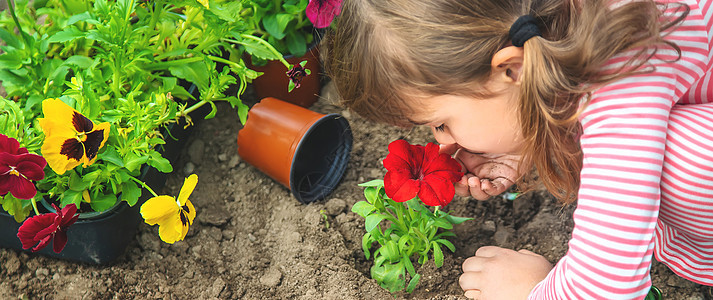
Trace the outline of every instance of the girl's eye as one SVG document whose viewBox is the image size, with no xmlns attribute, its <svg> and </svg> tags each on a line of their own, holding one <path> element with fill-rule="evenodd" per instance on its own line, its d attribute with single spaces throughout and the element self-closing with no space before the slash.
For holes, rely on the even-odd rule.
<svg viewBox="0 0 713 300">
<path fill-rule="evenodd" d="M 441 132 L 443 132 L 445 129 L 445 124 L 442 124 L 436 127 L 434 127 L 435 130 Z"/>
</svg>

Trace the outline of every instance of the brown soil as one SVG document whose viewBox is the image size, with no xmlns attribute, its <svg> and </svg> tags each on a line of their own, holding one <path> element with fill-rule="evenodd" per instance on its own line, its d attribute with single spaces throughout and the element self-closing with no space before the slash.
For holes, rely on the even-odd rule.
<svg viewBox="0 0 713 300">
<path fill-rule="evenodd" d="M 299 204 L 287 189 L 240 159 L 237 154 L 236 136 L 241 127 L 234 111 L 222 104 L 216 119 L 201 121 L 188 143 L 161 193 L 177 195 L 185 175 L 196 172 L 200 180 L 191 198 L 199 214 L 184 241 L 169 245 L 160 241 L 156 228 L 143 224 L 124 255 L 108 266 L 95 266 L 64 261 L 0 248 L 0 299 L 333 299 L 388 299 L 393 297 L 368 276 L 371 262 L 366 260 L 361 249 L 361 238 L 364 232 L 364 220 L 350 211 L 352 204 L 363 199 L 362 189 L 356 184 L 382 177 L 385 171 L 379 162 L 386 156 L 388 142 L 403 137 L 411 142 L 423 144 L 433 140 L 426 128 L 405 130 L 369 123 L 333 104 L 331 90 L 326 88 L 320 101 L 310 109 L 323 113 L 342 113 L 350 122 L 354 137 L 354 146 L 345 176 L 334 192 L 325 199 L 308 205 Z M 543 255 L 553 262 L 565 254 L 572 225 L 572 207 L 561 207 L 542 191 L 512 201 L 496 198 L 483 202 L 458 197 L 447 207 L 455 215 L 476 218 L 455 227 L 456 238 L 451 239 L 457 248 L 455 253 L 446 252 L 444 267 L 436 268 L 431 261 L 416 270 L 422 275 L 422 281 L 412 294 L 397 293 L 393 296 L 398 299 L 465 299 L 458 285 L 461 263 L 481 246 L 494 245 L 519 249 L 526 248 Z M 662 264 L 656 262 L 651 270 L 654 284 L 662 290 L 666 299 L 708 299 L 709 288 L 680 279 Z M 243 98 L 254 103 L 254 98 L 249 92 Z"/>
</svg>

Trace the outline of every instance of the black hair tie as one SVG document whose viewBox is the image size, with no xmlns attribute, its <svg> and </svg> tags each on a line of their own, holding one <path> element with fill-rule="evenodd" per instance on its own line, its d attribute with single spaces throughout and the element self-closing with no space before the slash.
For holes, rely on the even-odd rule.
<svg viewBox="0 0 713 300">
<path fill-rule="evenodd" d="M 523 15 L 516 20 L 511 26 L 509 32 L 509 36 L 511 40 L 513 45 L 517 47 L 523 47 L 525 42 L 531 38 L 535 36 L 542 36 L 542 35 L 534 17 L 530 15 Z"/>
</svg>

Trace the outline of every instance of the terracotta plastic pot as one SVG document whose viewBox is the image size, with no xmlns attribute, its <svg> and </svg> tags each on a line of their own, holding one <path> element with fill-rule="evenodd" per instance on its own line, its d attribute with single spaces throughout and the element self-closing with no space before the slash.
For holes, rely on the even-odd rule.
<svg viewBox="0 0 713 300">
<path fill-rule="evenodd" d="M 292 92 L 288 92 L 289 79 L 286 73 L 289 70 L 279 61 L 269 61 L 265 66 L 255 66 L 251 64 L 251 58 L 245 60 L 246 64 L 249 68 L 264 73 L 251 82 L 256 94 L 258 100 L 268 97 L 272 97 L 307 108 L 317 101 L 319 96 L 321 86 L 320 81 L 321 67 L 319 59 L 319 53 L 318 48 L 315 44 L 303 57 L 286 56 L 285 59 L 291 64 L 297 64 L 304 60 L 308 61 L 305 67 L 311 71 L 311 74 L 303 78 L 299 88 L 295 88 Z"/>
<path fill-rule="evenodd" d="M 339 114 L 322 114 L 273 98 L 268 97 L 253 106 L 249 111 L 246 125 L 238 132 L 238 153 L 241 158 L 291 190 L 295 198 L 304 204 L 323 198 L 331 192 L 340 180 L 346 168 L 352 146 L 352 135 L 348 121 Z"/>
</svg>

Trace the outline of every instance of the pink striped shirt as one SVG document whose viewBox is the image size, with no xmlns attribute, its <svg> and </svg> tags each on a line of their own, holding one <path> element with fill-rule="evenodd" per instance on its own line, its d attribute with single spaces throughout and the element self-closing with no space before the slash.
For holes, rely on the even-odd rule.
<svg viewBox="0 0 713 300">
<path fill-rule="evenodd" d="M 567 253 L 556 265 L 546 278 L 533 289 L 529 299 L 644 299 L 651 285 L 650 270 L 653 255 L 680 276 L 700 284 L 713 285 L 713 93 L 711 63 L 713 40 L 713 0 L 688 0 L 691 11 L 686 20 L 666 38 L 681 47 L 682 59 L 671 62 L 676 56 L 674 49 L 661 49 L 651 63 L 656 66 L 655 72 L 622 79 L 597 90 L 581 117 L 583 132 L 580 140 L 583 151 L 583 166 L 577 206 L 573 216 L 575 224 Z M 625 54 L 611 60 L 611 65 L 623 63 Z"/>
</svg>

